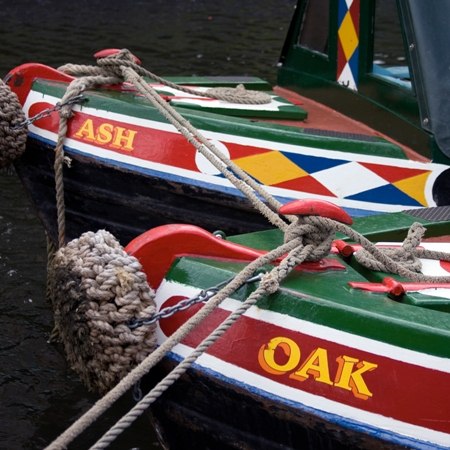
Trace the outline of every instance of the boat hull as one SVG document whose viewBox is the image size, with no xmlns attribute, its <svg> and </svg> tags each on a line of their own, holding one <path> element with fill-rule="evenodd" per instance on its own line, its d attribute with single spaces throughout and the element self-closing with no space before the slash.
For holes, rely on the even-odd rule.
<svg viewBox="0 0 450 450">
<path fill-rule="evenodd" d="M 278 402 L 275 395 L 272 400 L 266 399 L 246 388 L 231 384 L 224 379 L 206 375 L 204 370 L 192 369 L 172 386 L 151 408 L 153 419 L 164 445 L 173 450 L 186 449 L 186 442 L 190 443 L 190 448 L 223 450 L 236 449 L 263 449 L 267 450 L 284 449 L 309 449 L 313 450 L 330 449 L 336 450 L 361 449 L 398 449 L 400 445 L 380 440 L 381 433 L 377 433 L 375 429 L 372 436 L 361 429 L 341 425 L 337 416 L 334 423 L 330 417 L 306 407 L 302 409 Z M 168 359 L 157 367 L 160 376 L 166 375 L 175 364 Z"/>
<path fill-rule="evenodd" d="M 116 236 L 123 245 L 148 229 L 175 221 L 200 225 L 212 232 L 219 228 L 226 233 L 241 233 L 250 229 L 259 230 L 268 228 L 269 224 L 245 199 L 181 182 L 172 181 L 159 177 L 128 170 L 73 153 L 69 150 L 65 153 L 71 160 L 71 168 L 64 170 L 64 191 L 66 218 L 66 240 L 77 238 L 84 232 L 100 229 L 106 229 Z M 15 164 L 16 170 L 50 238 L 57 243 L 56 200 L 54 173 L 54 151 L 52 146 L 36 139 L 29 139 L 26 152 Z"/>
<path fill-rule="evenodd" d="M 151 227 L 171 222 L 198 224 L 211 231 L 224 227 L 227 233 L 236 234 L 268 228 L 271 224 L 259 216 L 241 191 L 230 183 L 221 172 L 208 161 L 171 125 L 164 121 L 158 111 L 133 92 L 122 88 L 86 92 L 83 105 L 75 105 L 64 143 L 65 154 L 73 163 L 64 169 L 67 239 L 78 237 L 82 231 L 105 228 L 112 232 L 124 243 Z M 303 127 L 303 121 L 291 120 L 291 126 L 234 117 L 176 106 L 185 118 L 228 159 L 255 180 L 273 197 L 282 203 L 295 199 L 309 197 L 329 200 L 344 208 L 353 216 L 364 216 L 379 212 L 390 212 L 448 202 L 448 198 L 439 194 L 440 178 L 448 178 L 446 165 L 409 160 L 399 146 L 374 134 L 363 134 Z M 21 85 L 20 97 L 27 117 L 40 117 L 29 124 L 27 152 L 16 164 L 26 189 L 31 195 L 49 235 L 55 240 L 54 183 L 51 179 L 55 146 L 58 138 L 59 116 L 53 111 L 65 92 L 65 83 L 45 80 L 44 74 L 30 66 L 25 77 L 18 68 L 10 80 L 11 86 L 26 78 L 30 86 Z M 46 75 L 51 79 L 62 74 L 52 72 Z M 36 75 L 44 77 L 33 83 L 31 78 Z M 228 172 L 234 173 L 237 169 L 227 167 Z M 329 116 L 322 111 L 319 115 Z"/>
</svg>

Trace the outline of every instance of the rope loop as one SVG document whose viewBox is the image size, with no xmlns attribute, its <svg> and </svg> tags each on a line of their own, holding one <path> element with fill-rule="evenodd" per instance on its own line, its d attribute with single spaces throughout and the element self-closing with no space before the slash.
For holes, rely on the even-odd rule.
<svg viewBox="0 0 450 450">
<path fill-rule="evenodd" d="M 120 77 L 124 77 L 123 69 L 126 67 L 132 69 L 141 76 L 146 76 L 160 83 L 189 94 L 204 97 L 209 97 L 215 99 L 237 104 L 252 104 L 254 105 L 267 104 L 271 102 L 271 97 L 266 92 L 247 90 L 244 85 L 240 84 L 235 87 L 224 87 L 210 88 L 204 92 L 182 86 L 168 81 L 143 68 L 136 62 L 137 58 L 127 49 L 122 49 L 116 53 L 102 58 L 97 58 L 97 65 L 109 73 Z"/>
<path fill-rule="evenodd" d="M 258 105 L 270 103 L 271 99 L 269 95 L 265 93 L 258 91 L 247 90 L 243 84 L 238 84 L 235 88 L 219 87 L 209 89 L 203 94 L 215 99 L 237 104 L 251 104 Z"/>
<path fill-rule="evenodd" d="M 417 248 L 420 244 L 421 240 L 425 233 L 426 229 L 420 223 L 416 222 L 411 225 L 411 226 L 405 239 L 400 248 L 391 249 L 389 248 L 383 249 L 384 254 L 402 266 L 413 272 L 419 273 L 421 272 L 422 264 L 417 253 Z M 363 248 L 355 252 L 354 256 L 359 263 L 372 270 L 390 272 L 384 261 L 377 258 L 367 250 Z"/>
</svg>

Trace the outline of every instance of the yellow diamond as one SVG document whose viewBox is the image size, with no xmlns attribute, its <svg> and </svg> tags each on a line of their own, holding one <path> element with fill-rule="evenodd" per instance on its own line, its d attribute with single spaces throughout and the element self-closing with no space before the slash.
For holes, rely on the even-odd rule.
<svg viewBox="0 0 450 450">
<path fill-rule="evenodd" d="M 358 36 L 355 28 L 353 22 L 350 12 L 347 12 L 343 20 L 339 29 L 338 33 L 345 56 L 347 61 L 349 60 L 358 46 L 359 42 Z"/>
<path fill-rule="evenodd" d="M 232 161 L 257 180 L 266 185 L 272 185 L 307 175 L 309 174 L 296 165 L 281 153 L 276 151 L 272 151 L 266 153 L 240 158 Z"/>
</svg>

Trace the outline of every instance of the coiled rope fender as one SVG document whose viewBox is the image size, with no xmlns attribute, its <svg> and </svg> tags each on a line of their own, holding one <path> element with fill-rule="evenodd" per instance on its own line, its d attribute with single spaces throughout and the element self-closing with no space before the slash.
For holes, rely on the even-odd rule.
<svg viewBox="0 0 450 450">
<path fill-rule="evenodd" d="M 8 166 L 16 159 L 22 155 L 25 150 L 27 135 L 27 127 L 22 124 L 26 119 L 20 103 L 16 94 L 10 90 L 12 89 L 0 79 L 0 169 Z"/>
<path fill-rule="evenodd" d="M 131 330 L 127 325 L 133 319 L 147 319 L 155 313 L 154 293 L 147 283 L 146 277 L 138 260 L 125 252 L 113 235 L 103 229 L 95 232 L 88 232 L 59 249 L 54 258 L 49 273 L 51 294 L 55 316 L 55 327 L 62 342 L 69 363 L 90 390 L 103 394 L 109 390 L 156 348 L 155 325 L 140 327 Z"/>
</svg>

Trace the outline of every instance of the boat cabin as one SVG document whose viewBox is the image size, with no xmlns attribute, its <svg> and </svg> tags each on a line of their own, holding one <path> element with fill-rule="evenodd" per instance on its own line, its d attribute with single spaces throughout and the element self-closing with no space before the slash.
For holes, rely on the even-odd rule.
<svg viewBox="0 0 450 450">
<path fill-rule="evenodd" d="M 448 46 L 450 39 L 450 29 L 447 22 L 450 15 L 450 1 L 443 0 L 311 0 L 299 0 L 294 15 L 282 52 L 278 74 L 278 85 L 314 99 L 359 120 L 406 145 L 433 161 L 446 164 L 450 164 L 450 127 L 448 121 L 450 110 L 450 53 Z M 392 60 L 380 61 L 378 55 L 383 53 L 383 46 L 387 41 L 390 49 L 395 48 L 396 57 Z"/>
</svg>

